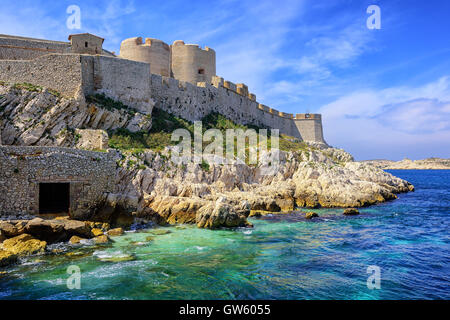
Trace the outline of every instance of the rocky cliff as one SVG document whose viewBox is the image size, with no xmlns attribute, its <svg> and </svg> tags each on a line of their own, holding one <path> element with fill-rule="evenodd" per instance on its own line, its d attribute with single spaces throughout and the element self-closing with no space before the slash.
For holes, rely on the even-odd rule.
<svg viewBox="0 0 450 320">
<path fill-rule="evenodd" d="M 225 165 L 217 164 L 206 156 L 205 163 L 199 164 L 176 165 L 169 159 L 174 146 L 166 146 L 158 151 L 148 149 L 124 151 L 116 172 L 112 172 L 116 177 L 116 191 L 108 195 L 103 206 L 99 208 L 91 218 L 95 220 L 108 220 L 120 210 L 127 210 L 131 216 L 160 223 L 194 223 L 201 227 L 211 228 L 243 226 L 248 225 L 246 218 L 253 211 L 290 211 L 298 207 L 361 207 L 397 198 L 396 193 L 412 191 L 414 187 L 409 183 L 369 164 L 354 162 L 352 156 L 340 149 L 332 148 L 322 144 L 310 145 L 293 143 L 290 148 L 280 152 L 280 162 L 277 170 L 271 174 L 262 174 L 263 170 L 270 165 L 270 157 L 263 153 L 259 165 L 250 166 L 236 159 Z M 148 132 L 151 126 L 150 117 L 100 97 L 69 99 L 62 98 L 56 93 L 40 88 L 0 85 L 1 140 L 3 144 L 20 145 L 48 145 L 74 147 L 77 139 L 76 128 L 102 129 L 112 131 L 120 129 L 136 132 Z"/>
</svg>

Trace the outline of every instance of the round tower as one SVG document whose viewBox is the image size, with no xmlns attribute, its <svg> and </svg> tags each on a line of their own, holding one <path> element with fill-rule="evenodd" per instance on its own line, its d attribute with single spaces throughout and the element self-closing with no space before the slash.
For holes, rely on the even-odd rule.
<svg viewBox="0 0 450 320">
<path fill-rule="evenodd" d="M 151 73 L 163 76 L 170 76 L 170 49 L 169 45 L 160 40 L 151 38 L 146 38 L 144 44 L 142 41 L 142 37 L 134 37 L 122 41 L 120 48 L 120 57 L 126 59 L 142 62 L 149 63 L 150 67 Z"/>
<path fill-rule="evenodd" d="M 182 40 L 177 40 L 172 44 L 171 49 L 172 53 L 171 58 L 171 62 L 172 76 L 176 79 L 189 82 L 195 84 L 198 82 L 204 82 L 211 83 L 212 77 L 216 75 L 216 58 L 215 51 L 212 49 L 207 47 L 203 50 L 197 44 L 185 44 Z"/>
</svg>

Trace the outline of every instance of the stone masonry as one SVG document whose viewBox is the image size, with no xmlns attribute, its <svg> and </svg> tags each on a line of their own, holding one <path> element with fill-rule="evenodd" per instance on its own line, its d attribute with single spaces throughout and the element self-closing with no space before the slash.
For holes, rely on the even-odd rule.
<svg viewBox="0 0 450 320">
<path fill-rule="evenodd" d="M 38 56 L 30 60 L 6 60 L 1 54 L 2 46 L 10 40 L 27 42 L 29 40 L 8 36 L 0 36 L 0 81 L 16 83 L 25 82 L 53 89 L 68 97 L 76 97 L 81 93 L 85 95 L 100 93 L 117 100 L 145 114 L 151 114 L 153 105 L 190 121 L 199 120 L 211 112 L 218 112 L 240 124 L 252 124 L 268 128 L 279 129 L 281 133 L 307 141 L 324 143 L 321 114 L 292 114 L 279 111 L 257 102 L 256 96 L 250 92 L 245 84 L 235 84 L 216 75 L 215 51 L 207 47 L 203 49 L 197 45 L 185 44 L 182 40 L 175 41 L 171 47 L 159 40 L 148 38 L 143 44 L 141 38 L 133 38 L 122 41 L 121 57 L 101 55 L 66 53 L 59 52 Z M 71 35 L 73 52 L 79 50 L 84 44 L 98 51 L 103 39 L 92 34 Z M 30 41 L 29 47 L 42 40 Z M 13 48 L 7 47 L 10 56 Z M 27 47 L 26 43 L 21 45 Z"/>
<path fill-rule="evenodd" d="M 0 146 L 0 213 L 5 214 L 39 214 L 39 189 L 41 183 L 70 183 L 70 215 L 75 218 L 81 218 L 104 199 L 106 193 L 114 191 L 114 186 L 116 166 L 116 151 L 98 152 L 66 148 L 52 147 Z"/>
</svg>

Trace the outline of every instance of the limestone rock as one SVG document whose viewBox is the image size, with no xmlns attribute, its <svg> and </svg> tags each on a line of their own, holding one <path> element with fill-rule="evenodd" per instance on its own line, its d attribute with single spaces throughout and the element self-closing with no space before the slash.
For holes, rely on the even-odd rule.
<svg viewBox="0 0 450 320">
<path fill-rule="evenodd" d="M 361 213 L 355 208 L 348 208 L 344 210 L 343 214 L 346 215 L 358 215 Z"/>
<path fill-rule="evenodd" d="M 45 249 L 47 244 L 45 241 L 41 241 L 32 237 L 31 235 L 27 234 L 23 234 L 13 238 L 7 239 L 2 244 L 3 251 L 4 250 L 17 255 L 29 255 L 37 253 L 42 253 Z"/>
<path fill-rule="evenodd" d="M 94 237 L 96 237 L 100 236 L 104 234 L 102 230 L 98 228 L 94 228 L 90 230 L 92 231 L 91 232 Z"/>
<path fill-rule="evenodd" d="M 78 244 L 83 240 L 84 240 L 86 239 L 76 236 L 72 236 L 69 240 L 70 243 L 73 244 Z"/>
<path fill-rule="evenodd" d="M 305 214 L 305 218 L 307 219 L 311 219 L 315 217 L 319 217 L 319 215 L 315 212 L 308 212 Z"/>
<path fill-rule="evenodd" d="M 104 244 L 109 242 L 110 240 L 107 235 L 103 235 L 105 234 L 98 236 L 94 238 L 95 243 L 98 244 Z"/>
</svg>

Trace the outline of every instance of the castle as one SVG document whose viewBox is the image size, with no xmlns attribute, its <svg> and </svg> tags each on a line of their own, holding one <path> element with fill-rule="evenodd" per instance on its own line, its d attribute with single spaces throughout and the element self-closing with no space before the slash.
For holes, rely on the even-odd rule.
<svg viewBox="0 0 450 320">
<path fill-rule="evenodd" d="M 194 44 L 187 44 L 179 40 L 169 45 L 158 39 L 147 38 L 144 43 L 141 37 L 126 39 L 121 44 L 119 56 L 102 48 L 104 39 L 88 33 L 69 35 L 69 42 L 53 41 L 5 35 L 0 35 L 0 81 L 15 83 L 25 82 L 53 89 L 68 97 L 100 93 L 117 100 L 143 113 L 150 114 L 154 106 L 190 121 L 197 121 L 212 112 L 219 112 L 239 124 L 249 124 L 276 129 L 282 133 L 305 141 L 325 143 L 320 114 L 293 114 L 281 112 L 257 102 L 255 94 L 250 93 L 246 84 L 235 84 L 216 75 L 216 55 L 214 50 L 208 47 L 204 49 Z"/>
</svg>

